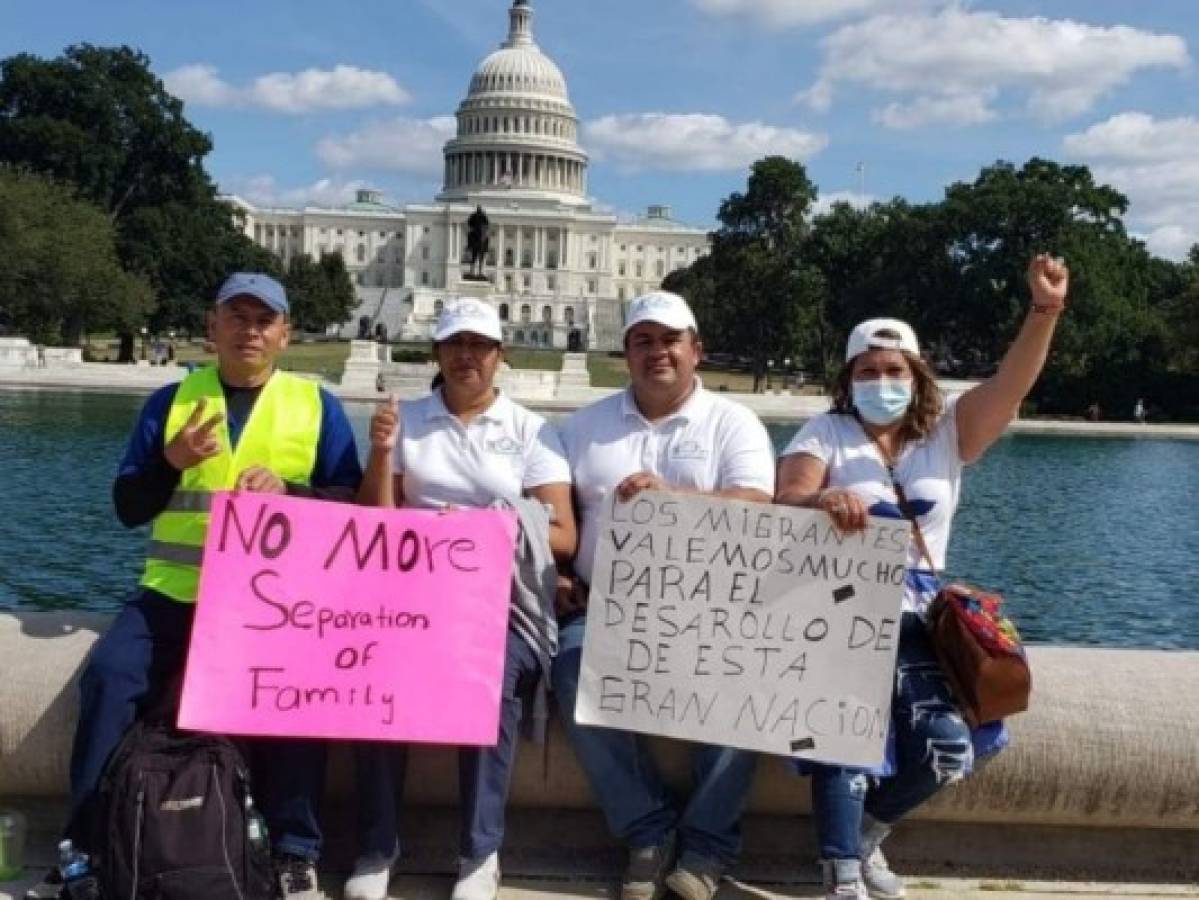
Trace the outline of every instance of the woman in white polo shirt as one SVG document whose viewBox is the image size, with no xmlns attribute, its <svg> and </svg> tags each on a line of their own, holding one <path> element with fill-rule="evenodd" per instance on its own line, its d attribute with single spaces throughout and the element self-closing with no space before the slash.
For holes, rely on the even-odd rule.
<svg viewBox="0 0 1199 900">
<path fill-rule="evenodd" d="M 491 305 L 471 298 L 448 302 L 439 319 L 432 344 L 442 379 L 429 395 L 419 400 L 380 404 L 370 422 L 370 456 L 359 500 L 372 505 L 431 508 L 480 507 L 529 496 L 550 508 L 549 545 L 554 555 L 565 562 L 575 553 L 576 531 L 570 497 L 570 473 L 557 434 L 544 418 L 509 400 L 493 384 L 503 356 L 501 325 Z M 556 651 L 556 624 L 551 616 L 525 615 L 515 606 L 509 625 L 499 739 L 495 748 L 463 748 L 459 751 L 462 816 L 459 877 L 453 893 L 454 900 L 493 900 L 499 892 L 498 850 L 503 838 L 504 812 L 524 696 L 550 674 L 542 669 L 548 653 Z M 361 855 L 345 888 L 348 900 L 383 900 L 391 870 L 399 853 L 396 820 L 403 782 L 405 745 L 364 743 L 356 746 L 359 789 Z M 535 623 L 540 633 L 529 634 L 532 618 L 549 620 Z"/>
</svg>

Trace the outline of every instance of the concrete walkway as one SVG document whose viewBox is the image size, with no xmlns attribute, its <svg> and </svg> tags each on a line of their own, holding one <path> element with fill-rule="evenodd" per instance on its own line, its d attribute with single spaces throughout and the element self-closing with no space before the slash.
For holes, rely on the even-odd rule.
<svg viewBox="0 0 1199 900">
<path fill-rule="evenodd" d="M 982 881 L 965 879 L 913 879 L 908 881 L 908 900 L 995 900 L 1001 898 L 1067 898 L 1074 900 L 1085 898 L 1106 898 L 1199 897 L 1199 887 L 1181 887 L 1173 885 L 1129 885 L 1065 882 Z M 615 886 L 598 883 L 524 880 L 511 882 L 501 890 L 501 900 L 547 900 L 551 898 L 613 898 L 617 896 Z M 725 882 L 716 900 L 791 900 L 801 898 L 823 898 L 823 892 L 816 883 L 808 886 L 764 887 Z M 392 882 L 389 897 L 407 900 L 444 900 L 450 892 L 450 881 L 401 876 Z"/>
<path fill-rule="evenodd" d="M 162 385 L 181 379 L 186 371 L 179 367 L 120 366 L 111 364 L 85 363 L 80 365 L 46 368 L 0 369 L 0 389 L 35 389 L 92 391 L 118 393 L 148 394 Z M 1093 422 L 1036 419 L 1014 421 L 1008 430 L 1017 433 L 1070 436 L 1199 440 L 1199 424 L 1139 424 L 1128 422 Z M 765 421 L 800 421 L 827 408 L 824 398 L 809 395 L 728 393 L 724 395 L 751 408 Z M 583 404 L 578 398 L 548 400 L 513 397 L 517 400 L 549 414 L 567 414 Z M 344 400 L 357 403 L 375 402 L 380 395 L 360 390 L 343 390 L 339 384 L 327 383 L 327 387 Z M 596 389 L 592 391 L 597 398 L 608 392 Z"/>
<path fill-rule="evenodd" d="M 1040 881 L 959 879 L 955 878 L 909 878 L 907 882 L 907 897 L 911 900 L 1071 900 L 1098 900 L 1102 898 L 1199 898 L 1199 886 Z M 571 881 L 551 879 L 506 879 L 499 900 L 550 900 L 556 898 L 584 898 L 588 900 L 604 900 L 617 897 L 616 885 L 594 881 Z M 824 897 L 818 884 L 778 886 L 753 886 L 725 881 L 716 900 L 795 900 Z M 398 900 L 447 900 L 453 883 L 448 877 L 401 875 L 391 881 L 389 897 Z M 27 882 L 0 883 L 0 900 L 21 900 Z M 340 896 L 340 880 L 323 879 L 324 895 L 332 900 Z"/>
</svg>

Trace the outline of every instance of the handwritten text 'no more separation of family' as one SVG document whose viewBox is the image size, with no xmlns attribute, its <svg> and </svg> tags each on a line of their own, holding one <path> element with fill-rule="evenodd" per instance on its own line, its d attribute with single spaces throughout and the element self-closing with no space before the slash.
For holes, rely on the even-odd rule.
<svg viewBox="0 0 1199 900">
<path fill-rule="evenodd" d="M 907 522 L 870 518 L 868 529 L 855 535 L 839 532 L 824 512 L 646 491 L 625 504 L 612 497 L 601 526 L 592 579 L 576 718 L 579 722 L 810 759 L 857 765 L 880 764 L 889 715 L 906 556 L 911 531 Z"/>
<path fill-rule="evenodd" d="M 497 734 L 516 524 L 512 514 L 493 510 L 434 511 L 373 508 L 272 495 L 223 493 L 214 496 L 179 719 L 182 728 L 238 734 L 351 738 L 493 745 Z"/>
</svg>

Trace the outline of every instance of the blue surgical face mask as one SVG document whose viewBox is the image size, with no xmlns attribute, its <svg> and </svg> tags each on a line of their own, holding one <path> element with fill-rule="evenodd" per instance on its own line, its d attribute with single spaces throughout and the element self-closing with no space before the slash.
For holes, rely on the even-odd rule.
<svg viewBox="0 0 1199 900">
<path fill-rule="evenodd" d="M 905 414 L 913 399 L 913 383 L 911 379 L 884 379 L 852 382 L 852 398 L 855 407 L 864 420 L 872 424 L 881 426 L 891 424 L 899 419 Z"/>
</svg>

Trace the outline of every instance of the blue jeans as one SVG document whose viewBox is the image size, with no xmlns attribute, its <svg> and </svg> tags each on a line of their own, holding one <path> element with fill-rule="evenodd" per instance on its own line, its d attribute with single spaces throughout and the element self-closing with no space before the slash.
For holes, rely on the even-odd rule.
<svg viewBox="0 0 1199 900">
<path fill-rule="evenodd" d="M 860 836 L 863 811 L 882 823 L 893 824 L 949 784 L 961 779 L 973 766 L 973 752 L 969 727 L 958 713 L 927 636 L 924 622 L 914 614 L 904 613 L 901 623 L 891 721 L 895 746 L 896 774 L 875 779 L 859 770 L 820 765 L 812 766 L 812 804 L 821 855 L 825 859 L 857 859 L 860 855 Z"/>
<path fill-rule="evenodd" d="M 164 699 L 163 691 L 182 670 L 187 651 L 195 605 L 177 602 L 155 592 L 141 591 L 118 614 L 110 628 L 99 638 L 88 656 L 80 680 L 80 712 L 73 743 L 70 765 L 71 811 L 66 833 L 80 848 L 90 849 L 90 808 L 107 761 L 139 714 Z"/>
<path fill-rule="evenodd" d="M 497 744 L 490 747 L 464 747 L 459 749 L 459 789 L 462 811 L 460 854 L 463 860 L 481 861 L 499 849 L 503 841 L 506 805 L 525 700 L 541 677 L 540 664 L 534 651 L 520 636 L 510 630 L 507 634 L 505 664 Z M 398 851 L 398 809 L 402 799 L 407 752 L 406 744 L 360 742 L 355 744 L 355 755 L 360 846 L 363 855 L 390 856 Z"/>
<path fill-rule="evenodd" d="M 564 726 L 613 834 L 634 849 L 664 845 L 674 830 L 678 836 L 682 865 L 689 867 L 712 865 L 726 870 L 737 863 L 741 846 L 740 820 L 752 783 L 757 757 L 754 753 L 723 747 L 695 744 L 692 754 L 692 793 L 681 809 L 662 782 L 643 737 L 631 732 L 576 724 L 574 717 L 586 616 L 579 613 L 560 622 L 559 653 L 553 665 L 553 686 Z"/>
</svg>

